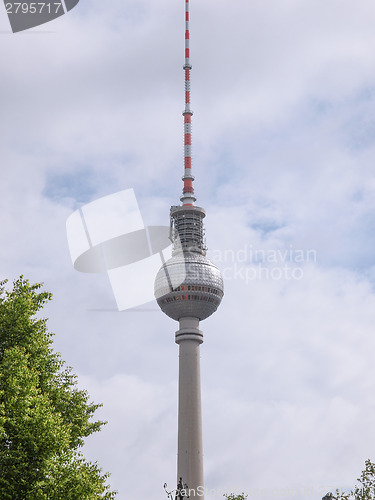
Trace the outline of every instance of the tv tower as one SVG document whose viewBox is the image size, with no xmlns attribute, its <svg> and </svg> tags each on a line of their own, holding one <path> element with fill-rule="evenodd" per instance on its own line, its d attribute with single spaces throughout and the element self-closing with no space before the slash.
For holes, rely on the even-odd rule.
<svg viewBox="0 0 375 500">
<path fill-rule="evenodd" d="M 192 67 L 190 61 L 189 0 L 185 0 L 186 9 L 185 18 L 185 63 L 183 67 L 185 75 L 184 144 L 184 160 L 183 193 L 180 199 L 182 204 L 177 206 L 172 206 L 170 210 L 170 238 L 172 242 L 172 257 L 163 264 L 156 277 L 154 291 L 156 299 L 162 311 L 171 318 L 179 322 L 179 329 L 175 335 L 175 341 L 179 346 L 179 379 L 178 434 L 177 487 L 176 499 L 185 499 L 184 489 L 186 484 L 186 496 L 204 499 L 204 493 L 200 369 L 200 345 L 203 341 L 203 333 L 199 328 L 199 322 L 213 314 L 219 306 L 223 296 L 223 282 L 221 274 L 217 267 L 206 258 L 206 251 L 203 220 L 206 214 L 204 209 L 195 205 L 196 197 L 194 196 L 191 153 L 191 121 L 193 113 L 190 107 L 190 75 Z"/>
</svg>

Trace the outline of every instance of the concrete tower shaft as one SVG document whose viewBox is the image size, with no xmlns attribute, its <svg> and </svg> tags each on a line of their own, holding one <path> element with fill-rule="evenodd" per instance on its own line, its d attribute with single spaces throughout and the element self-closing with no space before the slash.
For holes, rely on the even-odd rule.
<svg viewBox="0 0 375 500">
<path fill-rule="evenodd" d="M 200 345 L 203 341 L 203 335 L 199 328 L 199 321 L 195 318 L 180 318 L 180 328 L 176 333 L 176 342 L 179 346 L 179 392 L 178 415 L 178 444 L 177 479 L 182 478 L 188 489 L 190 498 L 204 498 L 203 446 L 202 441 L 202 420 L 200 374 Z"/>
</svg>

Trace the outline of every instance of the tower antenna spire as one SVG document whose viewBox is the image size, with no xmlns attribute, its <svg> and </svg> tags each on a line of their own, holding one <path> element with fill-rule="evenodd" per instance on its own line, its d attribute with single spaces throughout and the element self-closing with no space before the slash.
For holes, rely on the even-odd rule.
<svg viewBox="0 0 375 500">
<path fill-rule="evenodd" d="M 183 194 L 181 197 L 181 201 L 184 206 L 194 205 L 196 198 L 194 194 L 193 182 L 194 178 L 192 174 L 191 139 L 191 121 L 193 113 L 190 107 L 190 74 L 192 67 L 190 61 L 190 19 L 189 0 L 185 0 L 185 63 L 183 67 L 185 74 L 185 108 L 183 112 L 184 120 L 184 175 L 182 179 L 184 183 L 183 190 Z"/>
</svg>

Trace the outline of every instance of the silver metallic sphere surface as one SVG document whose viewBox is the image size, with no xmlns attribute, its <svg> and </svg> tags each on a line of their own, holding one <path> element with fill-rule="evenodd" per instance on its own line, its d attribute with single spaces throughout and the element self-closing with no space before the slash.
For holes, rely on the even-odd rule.
<svg viewBox="0 0 375 500">
<path fill-rule="evenodd" d="M 184 317 L 194 317 L 200 320 L 204 320 L 215 312 L 220 304 L 224 290 L 222 277 L 219 269 L 204 256 L 196 252 L 180 252 L 170 258 L 160 269 L 155 279 L 154 292 L 158 304 L 164 313 L 173 319 L 178 320 Z"/>
</svg>

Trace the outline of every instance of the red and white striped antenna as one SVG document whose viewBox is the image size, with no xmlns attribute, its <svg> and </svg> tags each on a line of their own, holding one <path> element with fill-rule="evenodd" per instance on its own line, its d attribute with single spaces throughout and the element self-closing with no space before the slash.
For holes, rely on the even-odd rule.
<svg viewBox="0 0 375 500">
<path fill-rule="evenodd" d="M 190 72 L 192 68 L 190 61 L 190 32 L 189 23 L 190 19 L 189 6 L 189 0 L 185 0 L 186 4 L 185 23 L 185 63 L 183 67 L 185 74 L 185 108 L 183 112 L 184 120 L 184 175 L 182 179 L 184 183 L 183 190 L 183 194 L 181 197 L 181 201 L 184 206 L 194 205 L 196 198 L 194 195 L 192 168 L 191 145 L 191 120 L 193 113 L 190 108 Z"/>
</svg>

